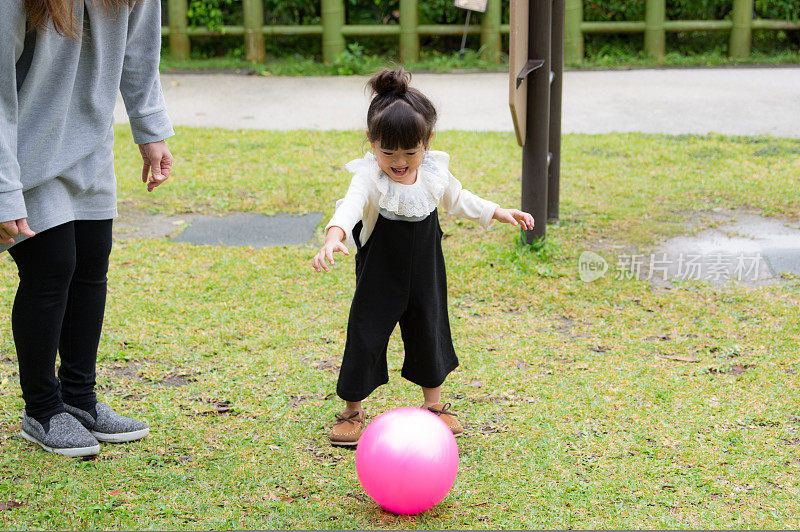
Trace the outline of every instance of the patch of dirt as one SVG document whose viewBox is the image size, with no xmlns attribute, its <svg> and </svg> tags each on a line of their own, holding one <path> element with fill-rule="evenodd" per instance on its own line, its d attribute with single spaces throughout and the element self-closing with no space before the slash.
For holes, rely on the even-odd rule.
<svg viewBox="0 0 800 532">
<path fill-rule="evenodd" d="M 295 407 L 301 404 L 305 403 L 309 401 L 323 401 L 335 397 L 336 393 L 321 394 L 309 395 L 290 395 L 289 400 L 289 406 Z"/>
<path fill-rule="evenodd" d="M 184 373 L 180 372 L 172 373 L 165 376 L 162 380 L 155 383 L 156 386 L 171 387 L 179 387 L 187 385 L 192 382 L 196 382 L 197 378 L 193 372 L 188 372 Z"/>
<path fill-rule="evenodd" d="M 599 345 L 595 345 L 597 346 L 591 346 L 590 345 L 589 350 L 597 353 L 605 353 L 612 350 L 612 348 L 610 347 Z"/>
<path fill-rule="evenodd" d="M 226 415 L 233 415 L 231 416 L 239 415 L 239 412 L 234 409 L 231 402 L 226 400 L 199 398 L 199 397 L 195 399 L 211 406 L 210 410 L 205 410 L 198 412 L 187 412 L 186 416 L 203 416 Z M 181 410 L 190 410 L 190 408 L 184 405 L 180 405 Z"/>
<path fill-rule="evenodd" d="M 316 369 L 333 373 L 337 373 L 340 369 L 340 365 L 333 359 L 324 359 L 318 361 L 312 362 L 310 365 Z"/>
<path fill-rule="evenodd" d="M 495 434 L 505 432 L 508 430 L 503 424 L 498 421 L 493 421 L 489 422 L 485 422 L 476 426 L 469 427 L 474 430 L 483 434 Z"/>
<path fill-rule="evenodd" d="M 748 364 L 736 364 L 726 367 L 716 367 L 712 366 L 706 369 L 706 373 L 711 374 L 719 374 L 738 375 L 743 373 L 755 366 Z"/>
<path fill-rule="evenodd" d="M 177 388 L 197 381 L 197 374 L 190 370 L 173 369 L 160 378 L 154 376 L 149 372 L 144 371 L 150 364 L 149 360 L 130 362 L 123 365 L 103 366 L 98 368 L 99 372 L 110 379 L 119 378 L 144 382 L 157 387 L 166 387 Z"/>
<path fill-rule="evenodd" d="M 121 377 L 133 380 L 142 380 L 140 373 L 141 368 L 145 365 L 143 362 L 130 362 L 124 365 L 104 366 L 99 366 L 98 369 L 101 374 L 110 373 L 117 377 Z"/>
<path fill-rule="evenodd" d="M 347 447 L 334 447 L 328 444 L 320 444 L 319 442 L 308 440 L 304 450 L 313 456 L 316 462 L 326 465 L 335 465 L 344 459 L 344 454 L 340 451 L 345 450 L 355 450 L 357 446 Z"/>
</svg>

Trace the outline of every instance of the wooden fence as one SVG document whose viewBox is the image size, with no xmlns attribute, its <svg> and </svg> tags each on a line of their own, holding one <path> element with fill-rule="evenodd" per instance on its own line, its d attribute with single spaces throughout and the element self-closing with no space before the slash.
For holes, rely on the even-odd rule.
<svg viewBox="0 0 800 532">
<path fill-rule="evenodd" d="M 732 20 L 665 20 L 666 0 L 646 0 L 645 21 L 605 22 L 587 22 L 582 20 L 583 12 L 583 0 L 566 0 L 564 53 L 566 63 L 570 64 L 581 63 L 584 53 L 584 33 L 644 33 L 644 51 L 658 60 L 662 61 L 665 51 L 665 32 L 730 31 L 730 37 L 728 53 L 731 57 L 739 59 L 747 58 L 750 54 L 752 30 L 800 30 L 800 22 L 777 20 L 753 19 L 754 0 L 733 0 Z"/>
<path fill-rule="evenodd" d="M 417 0 L 399 0 L 399 24 L 365 25 L 349 25 L 345 23 L 345 0 L 321 0 L 321 25 L 264 25 L 263 0 L 243 0 L 243 26 L 226 26 L 213 30 L 206 28 L 189 28 L 187 20 L 187 0 L 168 0 L 169 26 L 162 29 L 163 35 L 168 36 L 171 55 L 178 60 L 188 59 L 190 50 L 190 36 L 240 36 L 244 38 L 246 60 L 261 61 L 265 58 L 265 36 L 315 36 L 321 38 L 323 61 L 329 64 L 337 54 L 345 50 L 346 38 L 364 36 L 397 36 L 399 40 L 399 53 L 402 61 L 416 61 L 419 56 L 419 39 L 421 35 L 462 35 L 464 25 L 418 25 Z M 583 21 L 583 0 L 566 0 L 564 51 L 565 64 L 576 64 L 582 61 L 584 53 L 584 33 L 644 33 L 644 51 L 660 61 L 665 54 L 665 32 L 730 31 L 729 56 L 743 59 L 750 55 L 751 34 L 753 30 L 800 30 L 800 22 L 777 20 L 753 19 L 754 0 L 733 0 L 733 15 L 731 20 L 665 20 L 666 0 L 646 0 L 645 21 L 603 22 Z M 501 23 L 501 0 L 488 0 L 487 12 L 480 16 L 480 25 L 470 25 L 467 31 L 471 34 L 481 34 L 481 54 L 484 59 L 501 61 L 502 36 L 509 34 L 509 25 Z"/>
</svg>

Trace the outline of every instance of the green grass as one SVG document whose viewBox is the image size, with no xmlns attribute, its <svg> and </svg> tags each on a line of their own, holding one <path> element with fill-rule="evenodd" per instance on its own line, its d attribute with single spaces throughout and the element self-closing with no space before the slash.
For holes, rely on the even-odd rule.
<svg viewBox="0 0 800 532">
<path fill-rule="evenodd" d="M 470 222 L 443 216 L 452 328 L 461 365 L 445 383 L 444 395 L 466 423 L 467 432 L 459 441 L 461 464 L 454 490 L 439 506 L 417 517 L 398 517 L 380 511 L 358 487 L 352 451 L 329 448 L 324 434 L 341 403 L 332 396 L 354 282 L 352 258 L 340 259 L 331 275 L 314 274 L 309 264 L 316 245 L 265 249 L 200 247 L 161 240 L 117 240 L 112 258 L 108 307 L 99 358 L 99 394 L 114 406 L 150 421 L 152 437 L 129 445 L 103 445 L 100 458 L 89 462 L 48 455 L 18 437 L 21 401 L 9 319 L 17 272 L 6 254 L 0 256 L 0 378 L 0 501 L 18 501 L 22 506 L 0 512 L 3 529 L 498 528 L 794 528 L 800 525 L 800 400 L 797 396 L 800 330 L 800 284 L 796 279 L 757 289 L 689 284 L 668 291 L 610 275 L 591 284 L 579 281 L 576 260 L 583 249 L 601 252 L 612 264 L 615 246 L 646 248 L 679 231 L 689 211 L 745 209 L 794 218 L 800 215 L 800 141 L 787 139 L 613 134 L 564 136 L 561 220 L 548 228 L 547 245 L 535 253 L 517 244 L 517 233 L 506 225 L 486 232 Z M 349 182 L 342 164 L 363 152 L 359 133 L 233 131 L 181 128 L 171 144 L 176 160 L 174 179 L 151 195 L 142 190 L 129 131 L 117 127 L 116 156 L 120 201 L 125 208 L 161 213 L 248 211 L 331 212 Z M 520 153 L 511 134 L 442 132 L 432 146 L 452 153 L 452 171 L 473 191 L 509 206 L 519 203 Z M 390 381 L 364 403 L 370 414 L 421 402 L 421 394 L 399 376 L 403 348 L 396 334 L 390 345 Z M 670 354 L 691 354 L 701 362 L 685 363 L 658 358 Z M 724 374 L 733 363 L 748 367 L 740 374 Z M 232 413 L 218 413 L 217 404 L 230 403 Z"/>
<path fill-rule="evenodd" d="M 346 53 L 330 66 L 310 57 L 292 57 L 270 58 L 263 62 L 252 62 L 237 58 L 193 58 L 186 61 L 176 61 L 165 55 L 160 63 L 162 71 L 174 72 L 189 71 L 226 71 L 267 76 L 303 76 L 364 75 L 399 64 L 397 58 L 373 55 L 355 57 Z M 686 54 L 675 51 L 667 52 L 661 62 L 651 56 L 640 51 L 633 51 L 627 47 L 610 46 L 590 50 L 582 63 L 569 63 L 565 65 L 567 70 L 582 69 L 614 69 L 680 67 L 708 67 L 760 65 L 771 66 L 800 64 L 800 52 L 789 50 L 777 51 L 769 53 L 754 51 L 747 59 L 735 59 L 718 50 L 699 54 Z M 404 64 L 405 68 L 417 72 L 447 73 L 463 71 L 505 72 L 508 68 L 506 59 L 499 63 L 483 60 L 475 51 L 467 50 L 463 58 L 457 53 L 424 53 L 418 62 Z"/>
<path fill-rule="evenodd" d="M 399 63 L 396 57 L 366 54 L 358 44 L 351 44 L 349 48 L 335 59 L 331 65 L 326 65 L 319 60 L 312 57 L 297 56 L 289 57 L 271 57 L 263 62 L 252 62 L 239 58 L 226 57 L 210 58 L 192 58 L 186 61 L 175 61 L 167 54 L 161 58 L 161 71 L 216 71 L 220 70 L 268 76 L 308 76 L 361 75 L 370 74 L 383 68 L 394 67 Z M 419 60 L 403 65 L 408 69 L 417 72 L 429 72 L 444 73 L 464 70 L 495 71 L 507 71 L 507 62 L 498 63 L 481 59 L 479 54 L 472 50 L 465 50 L 463 55 L 459 53 L 422 52 Z"/>
<path fill-rule="evenodd" d="M 777 51 L 772 53 L 754 52 L 748 57 L 744 59 L 732 58 L 719 50 L 705 53 L 687 55 L 676 51 L 668 51 L 661 62 L 649 55 L 642 52 L 631 53 L 628 49 L 611 47 L 595 50 L 589 54 L 581 64 L 568 64 L 566 68 L 588 68 L 611 69 L 639 68 L 682 67 L 705 67 L 763 65 L 765 66 L 794 65 L 800 64 L 800 52 L 789 50 Z"/>
</svg>

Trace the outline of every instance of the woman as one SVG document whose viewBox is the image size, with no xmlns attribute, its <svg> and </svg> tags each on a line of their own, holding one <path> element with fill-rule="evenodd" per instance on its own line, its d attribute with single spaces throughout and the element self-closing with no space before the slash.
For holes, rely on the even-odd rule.
<svg viewBox="0 0 800 532">
<path fill-rule="evenodd" d="M 150 192 L 168 178 L 173 160 L 164 140 L 174 134 L 166 112 L 158 74 L 160 51 L 160 2 L 156 0 L 2 0 L 0 23 L 0 252 L 8 250 L 18 267 L 20 280 L 12 311 L 12 329 L 20 370 L 20 381 L 25 406 L 21 436 L 47 450 L 71 456 L 97 455 L 100 441 L 122 442 L 143 438 L 150 431 L 145 423 L 124 417 L 97 400 L 94 392 L 97 351 L 105 307 L 107 271 L 112 241 L 112 219 L 117 215 L 113 161 L 113 111 L 118 91 L 123 95 L 133 134 L 143 158 L 142 180 Z M 54 372 L 56 352 L 61 356 L 57 379 Z"/>
</svg>

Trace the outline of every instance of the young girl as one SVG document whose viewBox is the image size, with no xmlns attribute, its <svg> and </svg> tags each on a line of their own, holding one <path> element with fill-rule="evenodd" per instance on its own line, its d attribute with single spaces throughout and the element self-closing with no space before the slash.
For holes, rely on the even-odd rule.
<svg viewBox="0 0 800 532">
<path fill-rule="evenodd" d="M 354 174 L 345 197 L 337 203 L 335 214 L 326 227 L 326 241 L 311 263 L 317 271 L 329 271 L 335 251 L 349 255 L 344 239 L 353 240 L 356 246 L 356 288 L 350 312 L 345 350 L 337 387 L 337 395 L 346 401 L 346 408 L 337 417 L 329 436 L 333 445 L 356 445 L 365 426 L 365 418 L 361 403 L 375 388 L 388 382 L 386 353 L 389 338 L 396 324 L 400 323 L 406 353 L 401 376 L 422 387 L 424 407 L 440 416 L 456 436 L 462 432 L 461 424 L 440 400 L 440 390 L 446 376 L 459 365 L 452 343 L 447 308 L 446 276 L 438 214 L 439 206 L 456 215 L 477 221 L 486 228 L 496 220 L 532 229 L 535 224 L 531 215 L 515 209 L 504 209 L 463 189 L 460 183 L 448 170 L 449 156 L 443 152 L 427 150 L 436 120 L 436 109 L 421 92 L 409 86 L 410 75 L 402 69 L 382 71 L 371 78 L 369 85 L 374 95 L 367 114 L 367 135 L 374 153 L 348 163 L 345 168 Z"/>
</svg>

